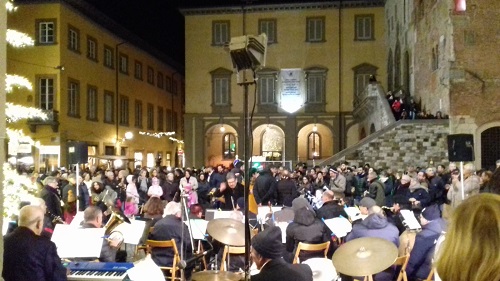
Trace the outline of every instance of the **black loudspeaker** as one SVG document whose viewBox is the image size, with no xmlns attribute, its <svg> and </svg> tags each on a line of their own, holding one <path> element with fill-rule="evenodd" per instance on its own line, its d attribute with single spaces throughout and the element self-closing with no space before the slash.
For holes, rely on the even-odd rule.
<svg viewBox="0 0 500 281">
<path fill-rule="evenodd" d="M 68 164 L 81 164 L 88 163 L 88 147 L 87 143 L 83 142 L 68 142 L 67 145 L 68 151 L 67 149 L 68 155 Z"/>
<path fill-rule="evenodd" d="M 448 145 L 448 157 L 450 162 L 465 162 L 474 161 L 474 149 L 473 134 L 455 134 L 453 135 L 448 135 L 447 139 Z"/>
</svg>

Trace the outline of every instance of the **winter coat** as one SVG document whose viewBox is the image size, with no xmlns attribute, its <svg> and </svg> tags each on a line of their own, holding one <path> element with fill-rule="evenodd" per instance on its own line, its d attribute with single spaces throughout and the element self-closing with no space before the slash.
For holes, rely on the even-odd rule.
<svg viewBox="0 0 500 281">
<path fill-rule="evenodd" d="M 385 216 L 378 214 L 371 214 L 361 222 L 353 225 L 352 231 L 346 237 L 345 241 L 347 242 L 353 240 L 357 238 L 370 237 L 381 238 L 391 242 L 397 247 L 399 247 L 399 231 L 396 226 L 390 224 Z"/>
</svg>

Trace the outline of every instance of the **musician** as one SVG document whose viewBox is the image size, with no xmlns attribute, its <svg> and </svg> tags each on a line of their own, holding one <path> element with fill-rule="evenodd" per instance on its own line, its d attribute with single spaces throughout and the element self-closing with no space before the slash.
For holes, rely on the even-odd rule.
<svg viewBox="0 0 500 281">
<path fill-rule="evenodd" d="M 320 219 L 329 219 L 337 217 L 342 216 L 345 218 L 348 218 L 348 216 L 344 210 L 344 209 L 340 204 L 340 200 L 336 199 L 334 195 L 334 191 L 328 190 L 323 192 L 321 199 L 323 203 L 323 205 L 316 212 L 317 217 Z"/>
<path fill-rule="evenodd" d="M 99 207 L 93 206 L 89 206 L 84 212 L 84 221 L 81 228 L 101 228 L 103 220 L 103 213 Z M 116 255 L 119 245 L 121 241 L 115 240 L 111 240 L 103 239 L 103 242 L 100 256 L 98 261 L 105 262 L 116 262 Z"/>
<path fill-rule="evenodd" d="M 441 217 L 441 212 L 438 205 L 432 205 L 423 209 L 423 210 L 420 216 L 420 223 L 422 226 L 422 231 L 416 235 L 415 242 L 411 252 L 410 257 L 406 271 L 409 279 L 412 280 L 421 279 L 423 280 L 427 278 L 432 268 L 432 261 L 436 242 L 442 232 L 446 230 L 446 223 Z"/>
<path fill-rule="evenodd" d="M 386 216 L 388 219 L 388 221 L 395 225 L 398 229 L 399 231 L 399 235 L 401 235 L 406 229 L 406 228 L 403 222 L 404 220 L 400 212 L 402 210 L 411 210 L 411 205 L 409 201 L 405 196 L 401 195 L 394 195 L 393 198 L 393 207 L 391 208 L 385 208 L 384 206 L 384 211 Z"/>
<path fill-rule="evenodd" d="M 290 178 L 290 171 L 284 168 L 281 174 L 281 179 L 277 183 L 276 194 L 277 204 L 280 206 L 291 206 L 293 200 L 298 197 L 297 187 L 295 181 Z"/>
<path fill-rule="evenodd" d="M 214 197 L 219 197 L 224 196 L 225 203 L 222 209 L 227 210 L 231 210 L 235 209 L 238 198 L 244 197 L 244 186 L 240 183 L 238 183 L 235 174 L 229 171 L 226 176 L 226 182 L 221 184 L 219 188 L 214 193 Z"/>
<path fill-rule="evenodd" d="M 32 280 L 43 281 L 54 281 L 67 280 L 67 271 L 62 265 L 54 243 L 47 238 L 40 235 L 43 230 L 44 211 L 40 207 L 29 205 L 21 208 L 19 219 L 19 227 L 9 234 L 5 236 L 4 241 L 3 268 L 2 276 L 5 281 L 28 281 Z"/>
<path fill-rule="evenodd" d="M 163 241 L 175 239 L 178 252 L 185 251 L 184 259 L 188 259 L 192 254 L 192 246 L 190 238 L 189 230 L 186 224 L 183 223 L 182 219 L 182 212 L 180 203 L 174 202 L 169 202 L 166 207 L 166 216 L 155 224 L 154 230 L 150 235 L 149 239 Z M 169 248 L 154 248 L 152 251 L 152 258 L 158 266 L 172 266 L 174 255 L 173 250 Z M 190 278 L 194 265 L 188 265 L 185 270 L 185 276 L 188 281 Z"/>
<path fill-rule="evenodd" d="M 275 179 L 271 170 L 274 166 L 270 165 L 264 169 L 256 179 L 254 185 L 253 192 L 255 199 L 256 203 L 260 206 L 266 206 L 269 202 L 274 203 L 275 201 L 274 195 L 275 193 L 277 183 Z"/>
<path fill-rule="evenodd" d="M 252 281 L 280 280 L 295 281 L 312 281 L 312 270 L 308 265 L 300 264 L 290 264 L 286 262 L 281 258 L 282 254 L 282 234 L 280 228 L 275 226 L 271 226 L 253 237 L 250 255 L 251 258 L 261 272 L 251 277 Z"/>
</svg>

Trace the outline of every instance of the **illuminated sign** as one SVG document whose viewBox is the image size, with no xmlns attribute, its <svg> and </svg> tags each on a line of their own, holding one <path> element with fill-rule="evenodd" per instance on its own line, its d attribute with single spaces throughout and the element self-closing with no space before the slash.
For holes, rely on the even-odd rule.
<svg viewBox="0 0 500 281">
<path fill-rule="evenodd" d="M 304 105 L 305 97 L 305 75 L 303 69 L 282 69 L 280 73 L 280 90 L 280 108 L 290 113 L 293 113 L 300 109 Z"/>
</svg>

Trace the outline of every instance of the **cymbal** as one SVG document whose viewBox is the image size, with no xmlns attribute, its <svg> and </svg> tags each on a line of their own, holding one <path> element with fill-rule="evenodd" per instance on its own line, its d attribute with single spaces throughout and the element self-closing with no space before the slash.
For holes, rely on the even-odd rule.
<svg viewBox="0 0 500 281">
<path fill-rule="evenodd" d="M 365 238 L 358 238 L 341 245 L 334 253 L 332 260 L 336 270 L 341 273 L 352 276 L 366 276 L 381 272 L 394 263 L 398 255 L 398 248 L 392 243 L 384 239 L 367 237 Z"/>
<path fill-rule="evenodd" d="M 337 276 L 338 276 L 336 271 L 332 263 L 329 259 L 325 258 L 310 258 L 303 262 L 303 264 L 306 264 L 310 266 L 313 273 L 313 281 L 327 281 L 336 280 Z"/>
<path fill-rule="evenodd" d="M 232 246 L 245 246 L 245 228 L 243 223 L 233 219 L 224 218 L 222 219 L 215 219 L 208 222 L 207 229 L 207 233 L 217 240 L 224 244 Z"/>
<path fill-rule="evenodd" d="M 241 279 L 241 275 L 232 272 L 224 271 L 201 271 L 192 274 L 192 281 L 237 281 Z"/>
</svg>

